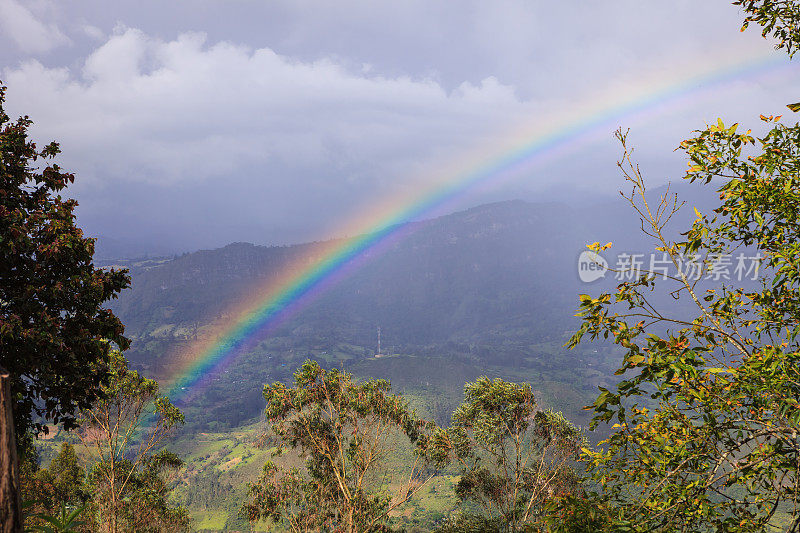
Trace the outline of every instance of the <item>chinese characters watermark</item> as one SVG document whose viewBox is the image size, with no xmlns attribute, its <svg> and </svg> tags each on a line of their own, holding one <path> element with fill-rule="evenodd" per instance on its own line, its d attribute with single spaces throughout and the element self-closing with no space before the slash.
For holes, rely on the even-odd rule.
<svg viewBox="0 0 800 533">
<path fill-rule="evenodd" d="M 645 275 L 663 279 L 671 278 L 682 279 L 691 282 L 702 280 L 719 281 L 734 281 L 757 280 L 762 259 L 761 254 L 750 255 L 743 252 L 736 254 L 713 254 L 702 257 L 698 254 L 681 254 L 673 257 L 664 252 L 647 254 L 620 252 L 610 267 L 607 260 L 597 252 L 589 250 L 581 253 L 578 260 L 578 274 L 582 282 L 589 283 L 612 275 L 616 281 L 634 281 Z"/>
</svg>

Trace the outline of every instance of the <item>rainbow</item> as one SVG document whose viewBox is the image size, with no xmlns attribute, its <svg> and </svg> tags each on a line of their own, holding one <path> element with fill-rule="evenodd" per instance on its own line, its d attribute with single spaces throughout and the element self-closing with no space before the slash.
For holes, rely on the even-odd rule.
<svg viewBox="0 0 800 533">
<path fill-rule="evenodd" d="M 311 245 L 310 250 L 275 277 L 250 292 L 251 296 L 235 304 L 212 332 L 189 346 L 178 360 L 168 380 L 167 394 L 173 401 L 186 399 L 204 378 L 217 372 L 226 364 L 306 306 L 331 286 L 387 247 L 412 231 L 415 226 L 412 222 L 435 215 L 467 192 L 526 170 L 548 157 L 558 157 L 595 132 L 606 134 L 622 120 L 675 105 L 682 105 L 684 99 L 705 93 L 727 83 L 750 79 L 788 69 L 789 64 L 783 55 L 772 53 L 682 79 L 678 82 L 652 83 L 636 91 L 629 89 L 611 98 L 598 98 L 595 102 L 571 107 L 570 112 L 539 121 L 534 131 L 522 132 L 468 160 L 457 167 L 439 170 L 420 187 L 411 188 L 405 195 L 398 195 L 351 221 L 338 234 L 352 236 Z"/>
</svg>

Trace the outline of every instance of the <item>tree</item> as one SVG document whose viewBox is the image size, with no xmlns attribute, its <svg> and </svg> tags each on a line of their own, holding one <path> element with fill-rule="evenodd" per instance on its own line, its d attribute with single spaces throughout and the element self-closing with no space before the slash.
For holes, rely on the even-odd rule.
<svg viewBox="0 0 800 533">
<path fill-rule="evenodd" d="M 84 470 L 80 465 L 72 444 L 67 442 L 63 442 L 58 454 L 52 460 L 47 470 L 53 481 L 54 495 L 56 501 L 68 504 L 74 504 L 85 501 L 88 498 L 83 489 L 83 487 L 86 475 Z"/>
<path fill-rule="evenodd" d="M 366 532 L 383 530 L 390 512 L 408 501 L 448 460 L 447 440 L 434 424 L 417 419 L 401 397 L 390 393 L 390 384 L 384 380 L 355 381 L 350 374 L 337 370 L 324 370 L 317 362 L 307 361 L 295 374 L 295 385 L 292 389 L 278 382 L 265 386 L 266 416 L 272 423 L 272 431 L 278 442 L 277 454 L 289 449 L 305 461 L 305 469 L 284 470 L 271 461 L 265 465 L 262 477 L 250 489 L 252 500 L 242 508 L 250 521 L 270 519 L 292 531 Z M 392 441 L 395 447 L 402 436 L 415 446 L 416 460 L 403 479 L 384 480 L 382 468 Z"/>
<path fill-rule="evenodd" d="M 186 510 L 180 507 L 172 507 L 168 501 L 169 488 L 163 475 L 169 471 L 175 471 L 184 464 L 176 455 L 165 450 L 152 455 L 145 455 L 137 465 L 133 461 L 122 459 L 113 464 L 117 477 L 125 477 L 125 484 L 118 490 L 116 503 L 109 501 L 113 493 L 109 488 L 111 464 L 106 462 L 97 463 L 90 473 L 89 484 L 96 496 L 92 506 L 103 517 L 109 516 L 109 510 L 114 513 L 111 517 L 117 530 L 146 533 L 189 532 L 189 522 Z"/>
<path fill-rule="evenodd" d="M 176 468 L 181 463 L 173 454 L 152 455 L 153 451 L 184 421 L 184 415 L 164 396 L 160 396 L 158 383 L 128 369 L 127 363 L 121 353 L 114 351 L 111 355 L 109 384 L 102 388 L 102 397 L 92 407 L 81 411 L 79 436 L 96 462 L 90 474 L 90 486 L 97 527 L 99 531 L 142 531 L 137 525 L 144 515 L 152 517 L 148 523 L 156 523 L 154 517 L 160 517 L 168 522 L 180 515 L 180 510 L 173 512 L 165 503 L 165 487 L 154 482 L 163 467 Z M 145 507 L 146 502 L 154 503 L 155 507 Z M 151 405 L 152 411 L 147 413 Z"/>
<path fill-rule="evenodd" d="M 653 304 L 651 293 L 661 283 L 652 272 L 619 285 L 615 294 L 581 295 L 580 313 L 584 323 L 569 344 L 576 345 L 583 336 L 611 338 L 626 351 L 619 373 L 625 377 L 614 391 L 604 389 L 594 404 L 594 426 L 601 422 L 617 422 L 604 450 L 590 454 L 592 473 L 614 503 L 624 509 L 627 517 L 647 530 L 759 531 L 779 523 L 776 513 L 788 513 L 787 532 L 800 528 L 800 403 L 800 357 L 797 335 L 800 330 L 800 175 L 800 125 L 785 127 L 773 117 L 762 117 L 772 128 L 760 140 L 720 121 L 680 144 L 690 158 L 687 179 L 709 183 L 715 178 L 727 179 L 719 190 L 722 202 L 712 215 L 700 214 L 680 243 L 666 238 L 664 227 L 681 203 L 665 195 L 655 204 L 648 200 L 642 174 L 631 158 L 624 133 L 618 134 L 625 150 L 620 167 L 634 191 L 627 198 L 642 218 L 644 230 L 656 240 L 657 250 L 669 255 L 678 273 L 666 279 L 674 299 L 688 298 L 696 308 L 695 316 L 673 316 Z M 750 289 L 724 285 L 700 290 L 700 279 L 722 266 L 719 259 L 745 247 L 761 258 L 762 287 Z M 699 275 L 691 278 L 681 266 L 690 261 L 700 265 Z M 615 302 L 625 311 L 613 312 Z"/>
<path fill-rule="evenodd" d="M 75 224 L 75 200 L 64 200 L 59 194 L 75 177 L 51 162 L 59 152 L 58 144 L 52 142 L 40 150 L 26 135 L 32 122 L 27 116 L 11 121 L 3 109 L 6 88 L 0 84 L 0 364 L 12 374 L 12 392 L 16 400 L 14 411 L 18 441 L 34 430 L 41 431 L 45 426 L 34 422 L 34 417 L 43 417 L 73 428 L 76 410 L 88 407 L 98 398 L 108 377 L 108 361 L 112 342 L 124 350 L 130 342 L 123 336 L 123 326 L 113 314 L 101 306 L 130 284 L 126 271 L 97 269 L 93 266 L 94 239 L 86 238 Z"/>
<path fill-rule="evenodd" d="M 512 383 L 499 379 L 491 380 L 485 376 L 465 385 L 465 401 L 453 415 L 453 426 L 450 431 L 454 453 L 461 471 L 456 493 L 461 500 L 476 503 L 483 509 L 484 515 L 495 527 L 515 531 L 520 530 L 536 521 L 541 513 L 544 502 L 550 497 L 570 493 L 577 488 L 578 478 L 572 468 L 586 440 L 584 434 L 559 413 L 538 408 L 530 385 Z"/>
<path fill-rule="evenodd" d="M 26 513 L 26 529 L 41 527 L 47 526 L 47 521 L 44 517 L 53 517 L 58 510 L 62 510 L 62 518 L 66 515 L 66 508 L 79 507 L 83 509 L 89 496 L 85 489 L 85 470 L 81 467 L 73 446 L 68 442 L 63 442 L 58 453 L 51 461 L 49 467 L 39 469 L 32 457 L 27 457 L 21 466 L 21 471 L 23 500 L 27 502 Z"/>
<path fill-rule="evenodd" d="M 732 4 L 740 6 L 747 14 L 742 27 L 743 32 L 752 22 L 762 26 L 762 35 L 765 37 L 770 34 L 778 40 L 776 47 L 785 49 L 791 58 L 800 46 L 800 4 L 795 0 L 735 0 Z"/>
<path fill-rule="evenodd" d="M 627 134 L 617 132 L 624 148 L 619 167 L 634 190 L 625 196 L 641 218 L 642 230 L 655 240 L 656 250 L 669 256 L 677 273 L 659 281 L 652 271 L 618 286 L 615 294 L 582 295 L 579 313 L 584 322 L 569 343 L 573 347 L 585 336 L 610 338 L 626 351 L 618 374 L 625 377 L 614 390 L 603 389 L 595 402 L 592 427 L 611 421 L 613 431 L 601 450 L 587 453 L 590 473 L 603 490 L 602 503 L 620 514 L 614 521 L 621 531 L 751 531 L 800 529 L 800 381 L 798 336 L 800 319 L 800 125 L 783 125 L 780 117 L 762 117 L 767 131 L 760 139 L 720 120 L 680 144 L 690 160 L 686 178 L 691 182 L 718 183 L 721 205 L 711 213 L 696 212 L 698 218 L 679 241 L 668 238 L 664 227 L 683 204 L 665 194 L 657 201 L 648 200 L 643 177 L 627 146 Z M 734 1 L 748 13 L 744 26 L 754 21 L 780 40 L 778 45 L 791 55 L 797 50 L 800 7 L 795 1 Z M 724 284 L 704 287 L 699 280 L 720 273 L 733 252 L 746 250 L 760 260 L 761 288 Z M 652 293 L 666 283 L 673 284 L 666 290 L 674 299 L 688 299 L 696 311 L 691 315 L 678 314 L 655 304 Z M 596 243 L 589 246 L 597 252 L 605 248 Z M 791 103 L 788 107 L 796 112 L 800 105 Z"/>
<path fill-rule="evenodd" d="M 551 498 L 545 503 L 542 520 L 542 530 L 548 533 L 592 533 L 603 532 L 632 533 L 638 530 L 625 516 L 624 512 L 611 506 L 595 493 L 580 491 Z"/>
<path fill-rule="evenodd" d="M 3 533 L 19 532 L 23 523 L 20 495 L 21 490 L 19 464 L 12 405 L 14 400 L 11 394 L 11 375 L 4 369 L 0 367 L 0 527 Z"/>
</svg>

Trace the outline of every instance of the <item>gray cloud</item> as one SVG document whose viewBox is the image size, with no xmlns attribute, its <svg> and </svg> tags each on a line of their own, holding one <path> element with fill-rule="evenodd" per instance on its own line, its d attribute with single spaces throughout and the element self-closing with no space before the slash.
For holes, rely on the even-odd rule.
<svg viewBox="0 0 800 533">
<path fill-rule="evenodd" d="M 646 2 L 627 0 L 609 3 L 565 2 L 554 5 L 532 2 L 464 3 L 456 11 L 451 3 L 410 2 L 389 5 L 372 2 L 193 2 L 190 9 L 182 3 L 149 2 L 108 4 L 92 0 L 42 9 L 41 27 L 63 28 L 60 41 L 10 56 L 2 45 L 21 32 L 0 34 L 0 77 L 9 87 L 8 111 L 33 116 L 37 138 L 59 140 L 64 150 L 62 163 L 80 176 L 72 192 L 81 201 L 80 218 L 90 232 L 187 249 L 239 240 L 283 242 L 331 236 L 339 221 L 405 190 L 423 186 L 441 170 L 507 150 L 581 109 L 603 108 L 606 101 L 620 100 L 765 53 L 770 46 L 753 33 L 738 34 L 739 13 L 725 2 Z M 459 205 L 561 189 L 603 191 L 617 186 L 614 159 L 617 151 L 610 134 L 615 126 L 634 126 L 643 161 L 658 180 L 681 173 L 682 158 L 671 150 L 688 132 L 719 115 L 747 121 L 786 103 L 800 76 L 782 71 L 770 76 L 750 77 L 638 114 L 605 124 L 561 156 L 541 163 L 462 199 Z"/>
</svg>

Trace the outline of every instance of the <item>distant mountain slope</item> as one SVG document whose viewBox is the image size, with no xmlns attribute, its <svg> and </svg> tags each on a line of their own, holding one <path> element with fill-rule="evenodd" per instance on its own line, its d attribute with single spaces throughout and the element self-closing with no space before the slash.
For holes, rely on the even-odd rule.
<svg viewBox="0 0 800 533">
<path fill-rule="evenodd" d="M 322 335 L 343 342 L 372 347 L 377 325 L 382 327 L 387 344 L 405 347 L 447 342 L 502 343 L 517 340 L 533 342 L 563 338 L 564 330 L 570 327 L 578 293 L 591 289 L 579 281 L 576 260 L 588 241 L 613 239 L 617 250 L 649 249 L 637 230 L 639 223 L 622 201 L 578 210 L 562 204 L 510 201 L 484 205 L 417 224 L 411 234 L 375 256 L 316 301 L 284 328 L 284 333 L 298 327 L 310 337 Z M 308 253 L 310 244 L 274 247 L 237 243 L 219 249 L 194 252 L 168 261 L 132 269 L 133 285 L 112 306 L 134 338 L 193 335 L 202 325 L 218 319 L 232 304 L 278 275 L 293 262 Z M 683 214 L 679 227 L 685 227 L 693 217 Z"/>
<path fill-rule="evenodd" d="M 621 357 L 616 345 L 586 342 L 574 350 L 565 350 L 563 341 L 578 325 L 573 315 L 580 293 L 595 294 L 617 283 L 612 276 L 588 285 L 580 282 L 576 263 L 587 242 L 613 240 L 615 251 L 648 252 L 651 248 L 639 232 L 639 221 L 622 200 L 578 208 L 562 204 L 513 201 L 488 204 L 416 224 L 409 235 L 376 254 L 287 323 L 251 347 L 176 401 L 186 415 L 186 425 L 171 446 L 186 460 L 189 490 L 179 490 L 178 497 L 206 527 L 240 529 L 236 516 L 246 484 L 256 479 L 265 451 L 248 447 L 265 425 L 254 423 L 264 411 L 263 384 L 291 380 L 292 372 L 309 357 L 329 367 L 342 367 L 360 378 L 387 378 L 420 414 L 444 426 L 462 400 L 464 383 L 481 375 L 531 384 L 541 406 L 558 410 L 579 425 L 589 424 L 589 413 L 581 408 L 595 401 L 598 386 L 613 387 Z M 310 251 L 312 244 L 271 248 L 238 242 L 216 250 L 199 251 L 178 257 L 116 262 L 131 269 L 134 285 L 113 304 L 135 342 L 127 355 L 136 367 L 155 377 L 170 376 L 171 355 L 194 335 L 204 336 L 204 325 L 218 321 L 231 304 L 268 282 Z M 714 199 L 683 189 L 684 195 L 706 212 Z M 684 230 L 695 216 L 689 204 L 675 221 L 674 231 Z M 376 326 L 382 327 L 384 357 L 375 357 Z M 435 495 L 446 506 L 448 497 L 440 484 Z M 589 436 L 594 441 L 604 438 L 603 428 Z"/>
<path fill-rule="evenodd" d="M 156 266 L 132 267 L 132 288 L 122 293 L 119 299 L 112 303 L 112 309 L 123 319 L 128 333 L 136 337 L 150 334 L 167 324 L 186 326 L 213 320 L 225 309 L 253 287 L 280 273 L 281 269 L 305 251 L 308 245 L 299 245 L 288 247 L 261 247 L 246 243 L 235 243 L 216 250 L 205 250 L 186 254 Z"/>
<path fill-rule="evenodd" d="M 327 366 L 347 366 L 360 375 L 370 368 L 391 369 L 391 376 L 407 390 L 420 374 L 420 368 L 406 368 L 437 357 L 442 368 L 465 368 L 475 375 L 489 371 L 529 381 L 564 411 L 580 418 L 580 407 L 591 401 L 599 384 L 608 384 L 618 363 L 614 348 L 587 344 L 572 352 L 561 347 L 577 326 L 576 311 L 579 293 L 595 294 L 618 283 L 612 275 L 588 285 L 579 281 L 577 259 L 587 242 L 612 240 L 616 251 L 643 252 L 653 249 L 639 233 L 639 222 L 622 200 L 578 209 L 562 204 L 512 201 L 488 204 L 415 224 L 410 233 L 368 259 L 286 323 L 253 344 L 226 367 L 224 373 L 212 375 L 185 406 L 193 424 L 206 429 L 235 426 L 258 415 L 264 404 L 260 393 L 265 381 L 287 380 L 306 357 L 320 360 Z M 208 334 L 208 325 L 227 321 L 224 313 L 244 296 L 249 296 L 313 251 L 314 243 L 272 248 L 237 242 L 220 249 L 195 252 L 178 257 L 121 262 L 131 268 L 134 285 L 112 304 L 135 342 L 126 355 L 136 367 L 159 379 L 174 375 L 175 358 L 191 340 Z M 427 403 L 448 399 L 442 405 L 452 406 L 459 400 L 461 381 L 447 384 L 432 382 L 424 394 Z M 382 328 L 383 354 L 403 356 L 390 364 L 366 366 L 376 351 L 376 327 Z M 686 229 L 695 216 L 690 204 L 676 219 L 675 231 Z M 707 211 L 707 195 L 694 195 L 692 203 Z"/>
<path fill-rule="evenodd" d="M 478 335 L 505 334 L 515 327 L 529 328 L 543 322 L 540 315 L 573 306 L 577 279 L 573 265 L 583 243 L 579 226 L 572 223 L 576 216 L 567 206 L 516 201 L 486 205 L 421 223 L 410 236 L 375 257 L 325 295 L 292 323 L 314 328 L 334 327 L 348 335 L 347 342 L 372 343 L 376 326 L 382 325 L 390 342 L 418 344 L 470 339 Z M 216 250 L 194 252 L 146 269 L 133 268 L 133 289 L 124 292 L 112 306 L 125 323 L 129 334 L 137 338 L 155 334 L 167 325 L 180 332 L 213 320 L 240 297 L 267 281 L 309 250 L 307 245 L 268 248 L 238 242 Z"/>
<path fill-rule="evenodd" d="M 477 342 L 496 336 L 515 337 L 515 330 L 523 329 L 538 337 L 547 336 L 552 327 L 543 317 L 573 307 L 577 277 L 573 265 L 582 241 L 575 226 L 566 222 L 575 215 L 566 206 L 515 201 L 481 206 L 423 223 L 414 233 L 374 259 L 360 271 L 337 286 L 305 315 L 314 321 L 351 319 L 355 342 L 364 343 L 373 338 L 376 325 L 381 325 L 388 342 L 411 344 L 439 343 L 448 341 Z"/>
</svg>

